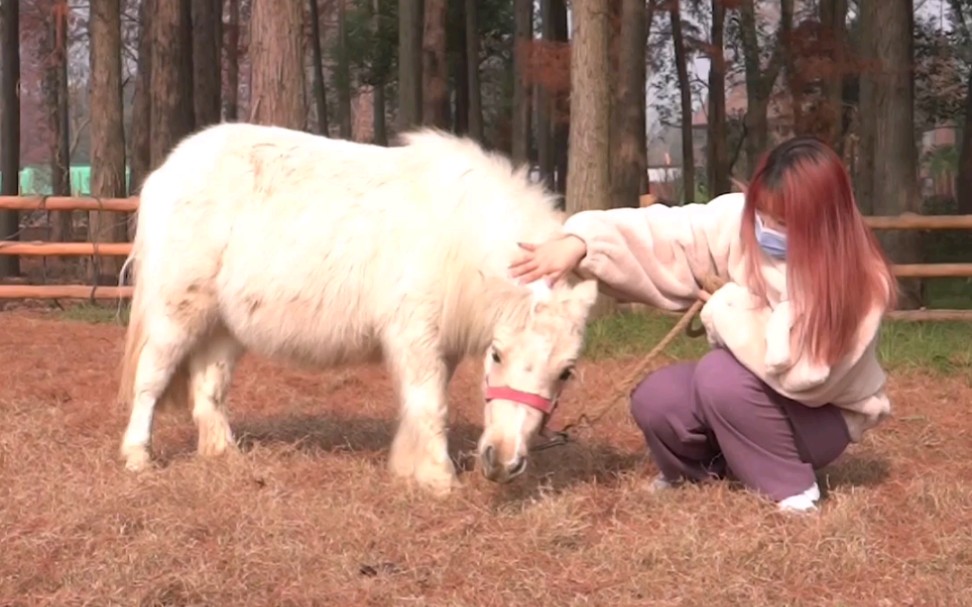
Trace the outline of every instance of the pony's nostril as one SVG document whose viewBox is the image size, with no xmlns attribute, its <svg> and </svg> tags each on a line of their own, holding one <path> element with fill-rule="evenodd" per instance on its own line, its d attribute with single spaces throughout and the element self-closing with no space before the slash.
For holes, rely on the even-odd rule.
<svg viewBox="0 0 972 607">
<path fill-rule="evenodd" d="M 495 462 L 495 449 L 491 446 L 487 446 L 482 453 L 483 461 L 485 463 L 486 467 L 490 469 L 494 468 Z"/>
<path fill-rule="evenodd" d="M 527 458 L 523 457 L 519 457 L 508 469 L 508 474 L 510 478 L 515 477 L 523 473 L 527 466 Z"/>
</svg>

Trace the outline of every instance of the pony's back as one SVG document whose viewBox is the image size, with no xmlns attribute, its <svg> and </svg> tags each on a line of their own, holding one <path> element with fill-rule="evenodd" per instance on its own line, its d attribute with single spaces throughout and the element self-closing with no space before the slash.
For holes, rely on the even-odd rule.
<svg viewBox="0 0 972 607">
<path fill-rule="evenodd" d="M 249 347 L 269 355 L 283 355 L 324 363 L 355 359 L 378 350 L 382 328 L 392 323 L 403 301 L 433 314 L 445 315 L 443 330 L 460 323 L 467 330 L 485 322 L 454 315 L 475 294 L 485 294 L 483 279 L 505 280 L 509 260 L 517 251 L 516 241 L 542 240 L 555 232 L 560 224 L 553 199 L 501 156 L 490 154 L 471 141 L 429 130 L 406 135 L 402 146 L 388 148 L 321 137 L 277 127 L 243 124 L 221 124 L 202 131 L 181 142 L 144 184 L 134 251 L 137 273 L 160 301 L 192 292 L 219 310 L 214 315 L 243 340 L 254 335 Z"/>
</svg>

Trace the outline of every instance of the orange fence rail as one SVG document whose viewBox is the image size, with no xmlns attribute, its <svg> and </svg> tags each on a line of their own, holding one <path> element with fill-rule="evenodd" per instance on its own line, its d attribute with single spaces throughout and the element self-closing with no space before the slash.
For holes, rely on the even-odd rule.
<svg viewBox="0 0 972 607">
<path fill-rule="evenodd" d="M 135 212 L 138 208 L 138 196 L 123 198 L 11 196 L 0 196 L 0 210 L 18 210 Z M 0 299 L 106 299 L 131 298 L 133 289 L 129 286 L 55 285 L 0 285 Z M 127 256 L 131 250 L 131 243 L 49 242 L 0 241 L 0 255 L 37 256 Z M 907 213 L 895 216 L 871 216 L 864 218 L 869 227 L 878 230 L 972 230 L 972 215 L 940 215 L 930 216 Z M 899 264 L 894 266 L 895 275 L 901 278 L 915 278 L 972 277 L 972 263 L 943 263 L 939 264 Z M 972 321 L 972 310 L 904 310 L 890 313 L 891 318 L 914 321 L 932 321 L 953 320 Z M 647 195 L 640 200 L 641 207 L 654 203 L 654 197 Z"/>
</svg>

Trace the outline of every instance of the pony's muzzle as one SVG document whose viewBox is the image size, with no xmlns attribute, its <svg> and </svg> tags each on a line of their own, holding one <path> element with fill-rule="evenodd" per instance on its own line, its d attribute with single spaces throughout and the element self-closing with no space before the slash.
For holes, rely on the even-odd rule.
<svg viewBox="0 0 972 607">
<path fill-rule="evenodd" d="M 485 478 L 493 482 L 506 483 L 511 481 L 521 475 L 527 468 L 527 457 L 518 455 L 512 460 L 508 462 L 500 462 L 497 457 L 496 449 L 492 446 L 488 445 L 481 451 L 480 458 L 481 469 Z"/>
</svg>

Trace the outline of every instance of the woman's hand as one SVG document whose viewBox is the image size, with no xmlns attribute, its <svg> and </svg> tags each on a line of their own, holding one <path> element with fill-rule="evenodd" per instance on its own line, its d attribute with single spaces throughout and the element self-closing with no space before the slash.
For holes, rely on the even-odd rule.
<svg viewBox="0 0 972 607">
<path fill-rule="evenodd" d="M 511 276 L 522 283 L 527 284 L 542 278 L 546 279 L 547 284 L 551 287 L 567 274 L 576 268 L 582 258 L 586 255 L 587 249 L 586 243 L 581 239 L 572 235 L 567 235 L 544 242 L 538 245 L 530 243 L 519 243 L 522 251 L 513 261 L 510 266 Z"/>
</svg>

